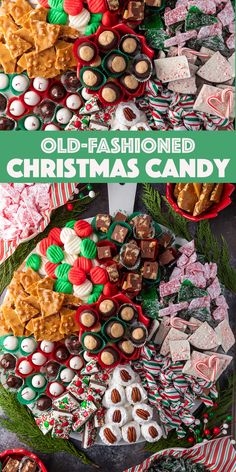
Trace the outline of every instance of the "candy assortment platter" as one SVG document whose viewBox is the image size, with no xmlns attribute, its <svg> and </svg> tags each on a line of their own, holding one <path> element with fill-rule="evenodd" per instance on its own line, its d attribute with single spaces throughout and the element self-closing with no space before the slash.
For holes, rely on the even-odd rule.
<svg viewBox="0 0 236 472">
<path fill-rule="evenodd" d="M 7 130 L 117 130 L 233 130 L 234 115 L 235 41 L 234 9 L 231 0 L 220 2 L 216 0 L 174 0 L 170 2 L 142 0 L 137 2 L 114 0 L 89 1 L 75 0 L 40 0 L 34 2 L 3 0 L 1 4 L 0 29 L 1 34 L 0 53 L 2 68 L 0 75 L 0 130 Z"/>
</svg>

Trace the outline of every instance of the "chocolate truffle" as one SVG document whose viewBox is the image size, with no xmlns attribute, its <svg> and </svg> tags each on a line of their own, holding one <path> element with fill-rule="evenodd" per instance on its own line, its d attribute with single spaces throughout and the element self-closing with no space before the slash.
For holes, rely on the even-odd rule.
<svg viewBox="0 0 236 472">
<path fill-rule="evenodd" d="M 158 244 L 157 240 L 141 240 L 140 246 L 141 250 L 141 258 L 153 260 L 155 257 L 157 252 Z"/>
<path fill-rule="evenodd" d="M 83 82 L 87 88 L 98 88 L 101 84 L 103 80 L 103 76 L 102 75 L 98 70 L 90 68 L 86 68 L 85 70 L 84 68 L 81 75 Z"/>
<path fill-rule="evenodd" d="M 70 355 L 68 349 L 64 346 L 60 346 L 56 349 L 55 353 L 55 357 L 59 362 L 63 362 L 67 360 L 68 359 Z"/>
<path fill-rule="evenodd" d="M 6 383 L 9 388 L 18 389 L 22 386 L 23 382 L 24 381 L 20 378 L 14 375 L 9 375 L 7 379 Z"/>
<path fill-rule="evenodd" d="M 117 351 L 112 348 L 108 347 L 102 351 L 101 356 L 100 358 L 103 364 L 107 366 L 111 366 L 112 365 L 119 360 L 119 355 Z"/>
<path fill-rule="evenodd" d="M 125 332 L 124 325 L 117 320 L 110 320 L 107 324 L 105 330 L 108 337 L 113 340 L 118 340 L 118 339 L 123 337 Z"/>
<path fill-rule="evenodd" d="M 135 348 L 131 341 L 126 339 L 122 340 L 118 343 L 118 346 L 120 350 L 124 355 L 128 356 L 132 356 L 135 350 Z"/>
<path fill-rule="evenodd" d="M 4 95 L 0 93 L 0 112 L 3 112 L 6 108 L 7 104 L 7 100 L 5 96 Z"/>
<path fill-rule="evenodd" d="M 16 358 L 12 355 L 8 353 L 7 353 L 3 355 L 0 361 L 0 365 L 5 371 L 7 370 L 11 370 L 15 368 L 16 362 Z"/>
<path fill-rule="evenodd" d="M 15 123 L 12 119 L 2 116 L 0 118 L 0 131 L 2 131 L 13 130 L 15 127 Z"/>
<path fill-rule="evenodd" d="M 120 50 L 129 55 L 136 55 L 139 49 L 139 40 L 133 35 L 127 35 L 121 40 L 120 45 Z"/>
<path fill-rule="evenodd" d="M 149 80 L 148 79 L 152 71 L 152 65 L 150 59 L 146 56 L 144 56 L 139 59 L 135 60 L 133 64 L 133 71 L 135 76 L 141 81 Z"/>
<path fill-rule="evenodd" d="M 55 101 L 60 101 L 64 99 L 66 95 L 66 91 L 63 85 L 59 82 L 58 83 L 54 83 L 50 88 L 48 93 L 50 98 Z"/>
<path fill-rule="evenodd" d="M 113 31 L 109 30 L 104 30 L 104 31 L 100 33 L 97 40 L 99 48 L 104 51 L 115 49 L 118 43 L 118 38 L 116 34 Z"/>
<path fill-rule="evenodd" d="M 143 276 L 145 279 L 152 280 L 156 280 L 158 275 L 158 262 L 152 262 L 146 261 L 144 262 L 143 271 Z"/>
<path fill-rule="evenodd" d="M 111 83 L 107 83 L 102 89 L 101 94 L 102 99 L 109 104 L 110 104 L 114 103 L 120 99 L 121 95 L 121 90 L 116 84 L 109 82 Z"/>
<path fill-rule="evenodd" d="M 46 375 L 50 378 L 56 378 L 59 372 L 60 366 L 57 362 L 51 361 L 50 361 L 45 365 Z"/>
<path fill-rule="evenodd" d="M 100 260 L 105 259 L 112 258 L 111 246 L 97 246 L 97 258 Z"/>
<path fill-rule="evenodd" d="M 111 239 L 121 244 L 124 243 L 125 240 L 129 230 L 128 229 L 128 228 L 119 224 L 116 224 L 113 231 L 111 235 Z"/>
<path fill-rule="evenodd" d="M 109 318 L 115 314 L 116 310 L 116 306 L 113 300 L 109 299 L 104 299 L 99 305 L 98 309 L 99 313 L 103 319 Z"/>
<path fill-rule="evenodd" d="M 125 304 L 121 306 L 119 312 L 119 317 L 125 322 L 132 322 L 135 318 L 137 313 L 135 307 L 131 305 L 127 304 Z"/>
<path fill-rule="evenodd" d="M 55 103 L 54 103 L 50 100 L 45 99 L 39 104 L 38 109 L 38 113 L 42 118 L 44 120 L 48 120 L 53 118 L 56 106 Z"/>
<path fill-rule="evenodd" d="M 88 63 L 95 59 L 97 52 L 95 45 L 88 41 L 85 41 L 79 45 L 77 49 L 78 58 L 85 62 L 89 62 Z"/>
<path fill-rule="evenodd" d="M 65 86 L 68 91 L 72 92 L 76 92 L 80 86 L 81 85 L 79 80 L 75 71 L 69 71 L 64 74 L 62 79 Z"/>
<path fill-rule="evenodd" d="M 50 409 L 52 405 L 52 401 L 51 398 L 46 395 L 41 395 L 43 396 L 40 396 L 36 403 L 38 410 L 42 411 L 46 411 Z"/>
<path fill-rule="evenodd" d="M 81 348 L 82 346 L 78 336 L 76 335 L 71 335 L 67 337 L 65 341 L 66 346 L 71 354 L 78 355 L 81 350 Z"/>
<path fill-rule="evenodd" d="M 147 336 L 147 331 L 144 325 L 137 325 L 133 327 L 132 326 L 130 334 L 130 338 L 133 344 L 138 346 L 144 344 L 146 340 Z"/>
<path fill-rule="evenodd" d="M 85 310 L 80 313 L 79 318 L 80 323 L 86 328 L 90 328 L 94 326 L 95 325 L 97 320 L 96 315 L 92 310 Z"/>
<path fill-rule="evenodd" d="M 83 344 L 86 350 L 87 349 L 89 351 L 95 351 L 101 347 L 102 342 L 100 338 L 92 334 L 85 334 L 84 338 L 83 339 Z"/>
<path fill-rule="evenodd" d="M 99 232 L 100 231 L 104 233 L 107 233 L 110 227 L 111 223 L 111 216 L 107 214 L 98 214 L 96 217 L 96 228 Z"/>
<path fill-rule="evenodd" d="M 109 71 L 113 74 L 115 75 L 117 74 L 121 74 L 126 71 L 127 66 L 127 62 L 125 57 L 120 54 L 114 53 L 112 55 L 111 53 L 107 59 L 106 66 Z"/>
<path fill-rule="evenodd" d="M 130 93 L 134 93 L 138 88 L 139 87 L 139 83 L 137 79 L 133 76 L 127 73 L 122 76 L 120 80 L 122 84 Z"/>
<path fill-rule="evenodd" d="M 121 263 L 127 268 L 131 268 L 135 266 L 138 263 L 139 259 L 140 249 L 136 244 L 128 243 L 123 246 L 120 256 Z"/>
</svg>

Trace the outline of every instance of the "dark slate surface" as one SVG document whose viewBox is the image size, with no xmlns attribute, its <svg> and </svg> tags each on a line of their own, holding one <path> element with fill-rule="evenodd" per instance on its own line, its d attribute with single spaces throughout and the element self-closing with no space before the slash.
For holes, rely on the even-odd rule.
<svg viewBox="0 0 236 472">
<path fill-rule="evenodd" d="M 125 469 L 141 462 L 149 455 L 143 451 L 142 445 L 133 446 L 121 446 L 111 447 L 95 446 L 87 452 L 90 458 L 100 466 L 100 472 L 121 472 Z M 223 234 L 229 245 L 233 265 L 236 266 L 236 246 L 235 239 L 236 217 L 236 192 L 233 198 L 233 202 L 229 207 L 219 214 L 218 218 L 212 220 L 211 224 L 215 234 L 219 237 Z M 49 472 L 94 472 L 95 468 L 82 464 L 75 458 L 62 453 L 53 455 L 44 455 L 40 454 L 41 459 L 43 460 Z M 95 190 L 100 192 L 100 197 L 92 203 L 88 211 L 83 216 L 85 217 L 94 216 L 94 214 L 108 210 L 106 185 L 102 184 L 93 186 Z M 15 435 L 0 429 L 0 451 L 23 446 L 17 439 Z M 227 292 L 227 299 L 230 309 L 231 323 L 236 326 L 235 316 L 236 310 L 236 297 Z M 137 192 L 135 206 L 135 210 L 140 210 L 144 209 L 141 201 L 141 185 L 139 185 Z M 162 185 L 158 185 L 159 190 L 164 192 L 166 186 Z M 75 442 L 79 447 L 79 442 Z"/>
</svg>

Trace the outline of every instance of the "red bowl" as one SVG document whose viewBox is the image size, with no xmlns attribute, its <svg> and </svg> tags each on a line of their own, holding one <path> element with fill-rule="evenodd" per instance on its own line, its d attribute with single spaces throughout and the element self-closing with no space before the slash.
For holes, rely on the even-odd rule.
<svg viewBox="0 0 236 472">
<path fill-rule="evenodd" d="M 8 456 L 17 459 L 21 459 L 25 456 L 30 458 L 34 460 L 37 464 L 41 470 L 43 472 L 47 472 L 47 470 L 43 463 L 41 461 L 36 455 L 31 452 L 24 449 L 13 449 L 11 450 L 4 450 L 6 451 L 0 453 L 0 462 L 4 462 L 4 461 Z"/>
<path fill-rule="evenodd" d="M 167 183 L 166 186 L 166 197 L 169 203 L 176 212 L 186 218 L 194 222 L 196 222 L 207 219 L 213 218 L 217 217 L 219 212 L 228 206 L 232 203 L 231 195 L 235 189 L 235 185 L 230 183 L 225 183 L 224 186 L 222 195 L 220 203 L 215 204 L 202 214 L 198 216 L 194 216 L 179 208 L 175 199 L 174 195 L 174 191 L 175 183 Z"/>
</svg>

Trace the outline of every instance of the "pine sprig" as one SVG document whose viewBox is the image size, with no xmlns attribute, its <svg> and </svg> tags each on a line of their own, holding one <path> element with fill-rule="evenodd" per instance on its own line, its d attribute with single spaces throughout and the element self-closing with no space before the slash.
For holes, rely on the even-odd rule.
<svg viewBox="0 0 236 472">
<path fill-rule="evenodd" d="M 36 451 L 43 453 L 51 453 L 64 452 L 72 455 L 76 457 L 85 464 L 89 464 L 97 468 L 99 467 L 91 461 L 83 452 L 78 450 L 71 442 L 63 439 L 55 439 L 48 435 L 43 435 L 36 424 L 32 415 L 28 409 L 17 401 L 15 394 L 5 390 L 0 384 L 0 406 L 6 417 L 0 417 L 0 426 L 9 431 L 17 435 L 18 439 Z"/>
<path fill-rule="evenodd" d="M 227 243 L 223 237 L 219 241 L 212 232 L 210 224 L 208 220 L 202 220 L 191 232 L 189 224 L 185 218 L 175 212 L 165 197 L 161 197 L 158 191 L 154 189 L 151 185 L 146 183 L 147 184 L 143 184 L 143 202 L 154 220 L 170 229 L 175 235 L 190 240 L 194 238 L 197 252 L 204 255 L 206 261 L 216 262 L 218 267 L 218 277 L 222 284 L 228 289 L 235 293 L 236 293 L 236 270 L 231 266 L 229 250 Z"/>
<path fill-rule="evenodd" d="M 72 219 L 76 219 L 78 215 L 85 211 L 89 205 L 98 195 L 98 192 L 94 198 L 86 197 L 78 201 L 73 204 L 73 211 L 69 211 L 66 205 L 60 207 L 53 211 L 51 215 L 51 219 L 49 224 L 44 231 L 39 234 L 34 238 L 19 245 L 13 254 L 3 262 L 0 266 L 0 294 L 5 289 L 10 282 L 12 278 L 14 271 L 17 270 L 37 244 L 40 241 L 47 236 L 50 230 L 54 227 L 63 227 L 68 221 Z"/>
</svg>

